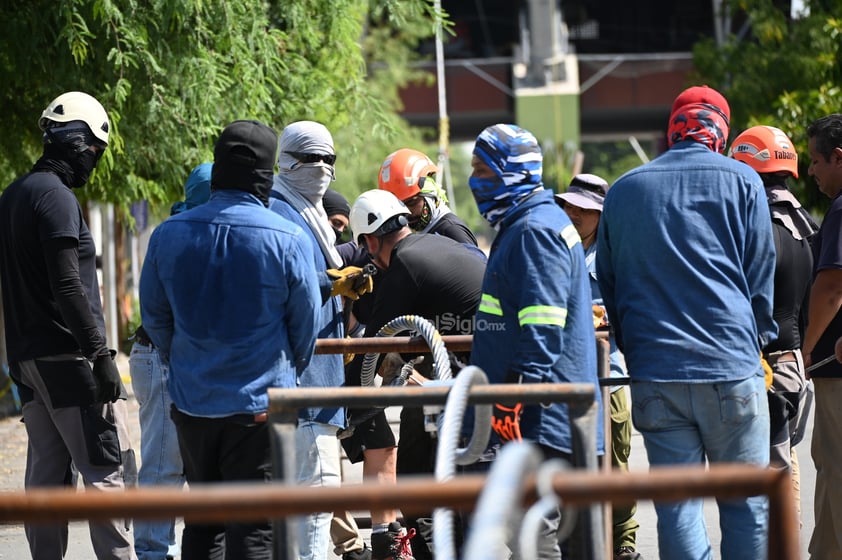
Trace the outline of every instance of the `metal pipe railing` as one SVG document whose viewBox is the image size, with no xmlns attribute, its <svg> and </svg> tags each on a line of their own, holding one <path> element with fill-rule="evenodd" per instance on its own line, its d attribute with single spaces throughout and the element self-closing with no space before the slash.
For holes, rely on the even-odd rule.
<svg viewBox="0 0 842 560">
<path fill-rule="evenodd" d="M 451 387 L 444 386 L 395 387 L 346 387 L 315 388 L 301 387 L 290 389 L 272 388 L 268 389 L 269 401 L 269 414 L 280 414 L 287 410 L 315 406 L 329 407 L 344 406 L 363 408 L 370 406 L 421 406 L 425 404 L 445 404 Z M 479 385 L 471 387 L 468 399 L 469 404 L 493 404 L 502 400 L 520 402 L 524 404 L 537 404 L 555 402 L 563 402 L 576 405 L 588 405 L 594 402 L 596 387 L 591 383 L 539 383 L 537 384 L 505 384 Z"/>
<path fill-rule="evenodd" d="M 293 469 L 289 463 L 295 452 L 294 433 L 299 409 L 316 405 L 325 407 L 344 406 L 354 408 L 400 406 L 420 406 L 432 404 L 445 404 L 450 390 L 449 386 L 388 387 L 361 387 L 269 389 L 269 406 L 270 438 L 274 478 L 278 480 L 292 480 Z M 492 404 L 503 401 L 514 401 L 527 404 L 565 402 L 568 407 L 571 430 L 571 452 L 575 467 L 596 473 L 598 466 L 596 441 L 597 425 L 600 421 L 596 399 L 597 386 L 590 383 L 538 383 L 532 384 L 473 385 L 467 396 L 467 404 Z M 603 558 L 596 552 L 603 542 L 603 524 L 600 504 L 590 504 L 585 515 L 579 517 L 585 528 L 582 533 L 588 536 L 588 542 L 582 544 L 583 558 Z M 285 538 L 276 542 L 276 549 L 283 545 L 289 558 L 294 558 L 294 537 L 289 519 L 285 524 L 275 523 L 277 538 Z M 397 506 L 405 513 L 405 506 Z"/>
<path fill-rule="evenodd" d="M 68 520 L 102 520 L 118 518 L 161 519 L 179 516 L 194 522 L 211 523 L 273 519 L 321 511 L 400 508 L 409 513 L 421 513 L 437 507 L 447 507 L 462 511 L 473 511 L 486 481 L 484 475 L 464 475 L 445 482 L 430 477 L 407 478 L 394 485 L 385 486 L 372 482 L 335 488 L 325 487 L 304 487 L 275 483 L 252 483 L 191 486 L 188 491 L 167 487 L 144 487 L 117 492 L 77 491 L 73 489 L 37 489 L 13 492 L 0 492 L 0 522 L 50 522 Z M 565 504 L 578 505 L 609 501 L 626 504 L 637 500 L 672 501 L 712 496 L 725 499 L 767 494 L 770 502 L 768 556 L 770 560 L 788 560 L 799 557 L 798 527 L 789 471 L 738 464 L 715 464 L 708 467 L 674 467 L 652 468 L 649 472 L 613 473 L 607 474 L 572 470 L 553 479 L 553 488 Z M 529 478 L 525 483 L 525 503 L 532 503 L 536 499 L 535 480 Z"/>
<path fill-rule="evenodd" d="M 396 352 L 400 353 L 421 352 L 429 352 L 429 344 L 421 337 L 400 336 L 388 338 L 354 338 L 332 339 L 320 339 L 316 340 L 315 354 L 357 353 L 355 354 Z M 449 351 L 458 352 L 470 351 L 473 337 L 472 335 L 444 335 L 440 338 Z M 596 340 L 608 339 L 608 333 L 598 332 L 595 336 Z"/>
</svg>

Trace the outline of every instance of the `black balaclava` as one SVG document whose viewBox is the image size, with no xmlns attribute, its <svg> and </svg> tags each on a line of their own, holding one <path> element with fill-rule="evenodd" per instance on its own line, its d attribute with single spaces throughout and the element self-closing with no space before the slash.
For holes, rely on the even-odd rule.
<svg viewBox="0 0 842 560">
<path fill-rule="evenodd" d="M 274 130 L 265 124 L 252 120 L 238 120 L 228 125 L 222 132 L 214 147 L 214 164 L 212 170 L 211 184 L 212 190 L 240 190 L 252 194 L 262 201 L 265 206 L 269 206 L 269 196 L 272 188 L 274 168 L 278 139 Z"/>
<path fill-rule="evenodd" d="M 58 123 L 44 131 L 44 154 L 34 166 L 34 170 L 46 170 L 54 172 L 71 188 L 79 188 L 85 185 L 104 151 L 105 145 L 94 136 L 87 124 L 82 121 L 72 121 L 65 123 Z M 97 145 L 103 148 L 96 152 L 89 150 L 92 145 Z"/>
<path fill-rule="evenodd" d="M 332 189 L 328 188 L 324 195 L 322 200 L 324 209 L 328 217 L 340 214 L 349 219 L 350 214 L 350 206 L 346 198 L 340 193 Z M 336 237 L 338 243 L 343 239 L 343 233 L 331 225 Z"/>
</svg>

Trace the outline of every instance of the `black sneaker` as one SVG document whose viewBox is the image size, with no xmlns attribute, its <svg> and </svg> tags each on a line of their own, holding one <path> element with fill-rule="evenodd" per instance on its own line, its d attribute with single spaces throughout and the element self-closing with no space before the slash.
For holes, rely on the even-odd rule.
<svg viewBox="0 0 842 560">
<path fill-rule="evenodd" d="M 342 555 L 342 560 L 371 560 L 372 556 L 371 550 L 364 544 L 364 549 L 360 550 L 356 550 L 347 552 Z"/>
<path fill-rule="evenodd" d="M 372 560 L 414 560 L 412 553 L 410 542 L 411 538 L 415 535 L 415 530 L 410 528 L 409 532 L 397 522 L 391 522 L 386 532 L 374 533 L 371 534 L 371 541 L 372 549 L 371 554 Z"/>
<path fill-rule="evenodd" d="M 614 560 L 643 560 L 642 555 L 636 551 L 634 547 L 630 546 L 623 546 L 614 551 Z"/>
</svg>

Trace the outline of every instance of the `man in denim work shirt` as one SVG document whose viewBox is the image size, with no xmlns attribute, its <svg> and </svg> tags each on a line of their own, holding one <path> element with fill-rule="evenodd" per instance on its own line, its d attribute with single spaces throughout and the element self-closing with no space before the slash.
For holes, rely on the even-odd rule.
<svg viewBox="0 0 842 560">
<path fill-rule="evenodd" d="M 777 327 L 772 314 L 775 255 L 769 209 L 762 181 L 753 169 L 723 155 L 728 135 L 730 112 L 726 99 L 716 90 L 704 86 L 688 88 L 675 99 L 669 123 L 669 150 L 654 160 L 625 174 L 608 190 L 598 233 L 597 274 L 607 312 L 614 326 L 617 344 L 624 354 L 631 379 L 632 419 L 643 438 L 651 466 L 747 463 L 765 467 L 769 461 L 769 413 L 760 350 L 777 337 Z M 722 532 L 721 557 L 728 560 L 766 558 L 769 501 L 764 495 L 718 502 Z M 704 523 L 702 499 L 656 503 L 660 558 L 697 560 L 714 557 Z"/>
</svg>

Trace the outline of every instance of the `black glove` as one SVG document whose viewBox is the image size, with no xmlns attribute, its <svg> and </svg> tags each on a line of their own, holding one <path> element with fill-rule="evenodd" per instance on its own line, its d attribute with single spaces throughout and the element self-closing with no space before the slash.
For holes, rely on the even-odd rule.
<svg viewBox="0 0 842 560">
<path fill-rule="evenodd" d="M 105 403 L 108 402 L 114 402 L 119 398 L 121 391 L 121 377 L 111 352 L 97 356 L 93 364 L 93 373 L 97 386 L 97 402 Z"/>
</svg>

